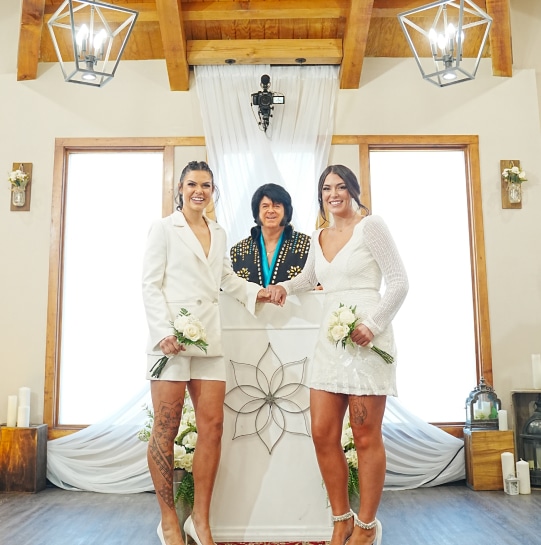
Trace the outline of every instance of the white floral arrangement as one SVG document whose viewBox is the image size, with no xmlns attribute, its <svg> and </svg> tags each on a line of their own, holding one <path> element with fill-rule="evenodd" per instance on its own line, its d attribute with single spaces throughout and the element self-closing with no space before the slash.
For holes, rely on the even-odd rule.
<svg viewBox="0 0 541 545">
<path fill-rule="evenodd" d="M 169 323 L 173 326 L 175 336 L 179 344 L 188 345 L 192 345 L 197 347 L 206 353 L 208 345 L 207 341 L 206 332 L 200 320 L 190 313 L 185 308 L 181 308 L 177 316 L 174 321 Z M 153 378 L 158 378 L 163 370 L 171 355 L 163 355 L 153 366 L 150 371 Z"/>
<path fill-rule="evenodd" d="M 180 469 L 185 471 L 177 489 L 174 500 L 176 505 L 179 500 L 183 503 L 193 507 L 194 495 L 194 487 L 192 470 L 193 466 L 193 461 L 198 435 L 195 416 L 195 412 L 191 400 L 186 390 L 185 400 L 178 432 L 174 442 L 174 469 Z M 138 439 L 144 442 L 148 442 L 150 437 L 154 420 L 154 413 L 147 405 L 145 408 L 148 418 L 143 428 L 138 433 Z"/>
<path fill-rule="evenodd" d="M 359 319 L 356 314 L 356 306 L 346 306 L 340 302 L 339 308 L 331 313 L 328 324 L 327 335 L 328 340 L 333 343 L 338 347 L 339 342 L 344 349 L 348 346 L 356 346 L 351 338 L 351 334 L 355 329 L 358 324 Z M 378 354 L 386 363 L 391 364 L 395 361 L 391 355 L 375 346 L 370 342 L 366 347 Z"/>
<path fill-rule="evenodd" d="M 519 167 L 515 166 L 511 162 L 511 167 L 504 169 L 502 173 L 502 178 L 509 183 L 522 183 L 527 181 L 526 175 L 525 171 L 521 170 Z"/>
<path fill-rule="evenodd" d="M 358 465 L 358 457 L 354 442 L 353 435 L 349 419 L 349 415 L 347 412 L 346 414 L 343 425 L 341 440 L 342 447 L 347 461 L 349 473 L 348 478 L 348 493 L 350 497 L 359 494 Z"/>
<path fill-rule="evenodd" d="M 10 182 L 12 191 L 16 189 L 25 189 L 28 183 L 29 179 L 29 175 L 22 170 L 18 169 L 9 173 L 8 180 Z"/>
</svg>

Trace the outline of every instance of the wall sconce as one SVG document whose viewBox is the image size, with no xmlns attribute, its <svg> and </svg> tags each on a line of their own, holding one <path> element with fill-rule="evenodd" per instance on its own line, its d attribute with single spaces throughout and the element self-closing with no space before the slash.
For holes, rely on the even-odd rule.
<svg viewBox="0 0 541 545">
<path fill-rule="evenodd" d="M 32 172 L 32 163 L 13 163 L 13 169 L 8 176 L 8 180 L 10 184 L 11 194 L 11 202 L 10 211 L 30 211 L 31 182 Z"/>
<path fill-rule="evenodd" d="M 65 81 L 98 87 L 102 87 L 113 78 L 138 14 L 135 10 L 91 0 L 65 0 L 48 21 L 48 26 Z M 72 48 L 68 48 L 63 44 L 71 44 Z"/>
<path fill-rule="evenodd" d="M 520 167 L 520 160 L 501 160 L 500 163 L 501 188 L 502 206 L 503 209 L 522 209 L 522 183 L 527 181 L 526 174 Z"/>
<path fill-rule="evenodd" d="M 398 19 L 423 78 L 440 87 L 474 79 L 482 55 L 493 19 L 470 0 L 441 0 L 398 14 Z M 476 58 L 463 59 L 463 46 L 467 38 L 471 44 L 480 43 Z M 433 21 L 425 24 L 426 30 L 420 26 L 429 18 Z M 421 61 L 421 56 L 426 58 Z"/>
</svg>

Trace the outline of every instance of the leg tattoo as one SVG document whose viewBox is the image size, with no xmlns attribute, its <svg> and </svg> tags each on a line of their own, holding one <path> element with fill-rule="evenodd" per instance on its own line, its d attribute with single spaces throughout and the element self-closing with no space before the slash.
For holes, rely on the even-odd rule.
<svg viewBox="0 0 541 545">
<path fill-rule="evenodd" d="M 362 425 L 365 421 L 368 415 L 368 411 L 361 397 L 357 399 L 353 399 L 350 403 L 350 419 L 352 424 Z"/>
</svg>

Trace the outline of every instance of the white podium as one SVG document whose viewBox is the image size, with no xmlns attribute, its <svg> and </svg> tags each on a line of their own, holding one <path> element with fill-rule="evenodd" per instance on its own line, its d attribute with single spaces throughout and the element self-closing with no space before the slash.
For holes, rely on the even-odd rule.
<svg viewBox="0 0 541 545">
<path fill-rule="evenodd" d="M 320 541 L 329 540 L 332 531 L 331 514 L 309 433 L 308 388 L 299 385 L 305 381 L 306 371 L 311 363 L 321 317 L 324 294 L 316 291 L 290 297 L 283 308 L 272 305 L 262 305 L 255 319 L 236 301 L 223 293 L 221 299 L 223 338 L 227 369 L 227 388 L 222 453 L 211 510 L 213 534 L 217 542 L 240 542 Z"/>
</svg>

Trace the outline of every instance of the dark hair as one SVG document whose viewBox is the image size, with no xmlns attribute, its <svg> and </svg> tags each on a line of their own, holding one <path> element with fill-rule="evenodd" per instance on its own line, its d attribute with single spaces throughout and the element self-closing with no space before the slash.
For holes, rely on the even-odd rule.
<svg viewBox="0 0 541 545">
<path fill-rule="evenodd" d="M 357 178 L 351 169 L 343 165 L 329 165 L 322 173 L 319 179 L 318 186 L 318 196 L 319 208 L 321 216 L 324 220 L 327 220 L 322 198 L 322 188 L 328 175 L 332 173 L 340 177 L 344 182 L 351 197 L 361 209 L 365 210 L 367 214 L 370 214 L 370 210 L 360 202 L 360 186 Z"/>
<path fill-rule="evenodd" d="M 256 224 L 260 226 L 261 222 L 259 214 L 259 207 L 262 199 L 265 197 L 269 198 L 274 203 L 278 203 L 284 205 L 284 217 L 281 223 L 283 225 L 287 225 L 291 222 L 293 211 L 291 197 L 287 190 L 278 184 L 269 183 L 261 186 L 255 191 L 252 197 L 251 206 L 254 220 Z"/>
<path fill-rule="evenodd" d="M 207 163 L 203 161 L 190 161 L 184 168 L 181 173 L 179 180 L 179 189 L 176 200 L 177 204 L 177 209 L 180 210 L 183 208 L 183 199 L 182 195 L 181 190 L 184 180 L 189 173 L 193 171 L 205 171 L 210 175 L 214 192 L 216 196 L 214 201 L 217 201 L 219 196 L 218 188 L 214 182 L 214 176 L 212 171 Z"/>
</svg>

